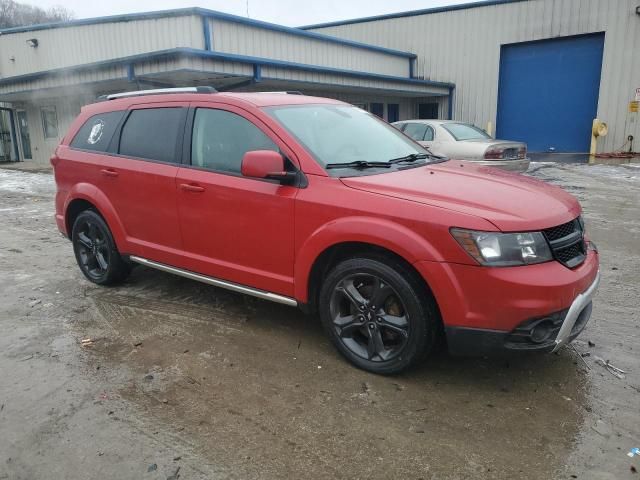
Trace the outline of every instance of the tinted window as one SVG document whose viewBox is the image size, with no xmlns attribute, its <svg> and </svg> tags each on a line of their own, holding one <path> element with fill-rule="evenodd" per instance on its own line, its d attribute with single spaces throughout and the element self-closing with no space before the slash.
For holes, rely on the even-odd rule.
<svg viewBox="0 0 640 480">
<path fill-rule="evenodd" d="M 80 129 L 70 144 L 71 147 L 87 150 L 105 152 L 116 129 L 125 112 L 123 111 L 115 111 L 95 115 L 89 118 Z"/>
<path fill-rule="evenodd" d="M 446 123 L 442 125 L 456 140 L 460 141 L 476 139 L 486 139 L 491 138 L 487 133 L 480 129 L 474 126 L 469 124 L 457 123 Z"/>
<path fill-rule="evenodd" d="M 417 141 L 423 141 L 425 137 L 425 134 L 427 130 L 427 126 L 423 124 L 415 123 L 410 123 L 405 126 L 404 133 L 412 138 Z"/>
<path fill-rule="evenodd" d="M 279 150 L 272 140 L 253 124 L 241 116 L 227 111 L 212 109 L 197 109 L 195 115 L 192 139 L 191 161 L 192 165 L 215 170 L 240 173 L 242 158 L 246 152 L 258 150 Z"/>
<path fill-rule="evenodd" d="M 176 153 L 177 143 L 181 129 L 182 121 L 187 109 L 179 108 L 152 108 L 148 109 L 133 110 L 127 120 L 123 128 L 120 140 L 119 153 L 126 156 L 143 158 L 167 162 L 178 162 L 178 158 Z"/>
</svg>

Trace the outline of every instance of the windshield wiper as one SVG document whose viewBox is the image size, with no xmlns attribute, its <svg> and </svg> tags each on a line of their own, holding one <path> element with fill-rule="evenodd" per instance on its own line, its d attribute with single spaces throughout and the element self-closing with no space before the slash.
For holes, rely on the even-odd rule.
<svg viewBox="0 0 640 480">
<path fill-rule="evenodd" d="M 370 162 L 362 160 L 358 160 L 353 162 L 343 163 L 330 163 L 325 166 L 326 169 L 352 168 L 358 169 L 373 168 L 390 168 L 391 164 L 387 162 Z"/>
<path fill-rule="evenodd" d="M 389 164 L 392 164 L 404 162 L 415 162 L 415 161 L 432 157 L 439 158 L 434 155 L 425 153 L 413 153 L 415 154 L 410 154 L 406 156 L 395 158 L 388 161 Z"/>
</svg>

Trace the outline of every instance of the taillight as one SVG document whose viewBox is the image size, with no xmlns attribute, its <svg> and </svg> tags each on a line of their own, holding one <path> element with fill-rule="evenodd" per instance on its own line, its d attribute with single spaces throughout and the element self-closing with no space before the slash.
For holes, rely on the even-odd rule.
<svg viewBox="0 0 640 480">
<path fill-rule="evenodd" d="M 503 159 L 504 151 L 503 149 L 489 149 L 485 151 L 484 158 L 487 159 L 495 159 L 500 160 L 498 159 Z"/>
</svg>

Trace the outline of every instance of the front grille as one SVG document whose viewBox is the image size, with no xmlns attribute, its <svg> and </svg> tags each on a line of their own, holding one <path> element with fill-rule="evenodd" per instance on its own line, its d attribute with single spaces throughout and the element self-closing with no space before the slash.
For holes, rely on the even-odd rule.
<svg viewBox="0 0 640 480">
<path fill-rule="evenodd" d="M 545 235 L 550 242 L 556 240 L 563 238 L 571 234 L 580 229 L 579 221 L 575 219 L 571 221 L 561 225 L 544 230 Z"/>
<path fill-rule="evenodd" d="M 554 252 L 558 261 L 565 264 L 576 258 L 584 255 L 585 253 L 583 242 L 572 245 L 566 248 L 560 249 Z"/>
<path fill-rule="evenodd" d="M 549 243 L 555 259 L 569 268 L 573 268 L 583 263 L 586 257 L 586 246 L 584 240 L 584 234 L 579 217 L 564 224 L 544 230 L 543 232 Z"/>
</svg>

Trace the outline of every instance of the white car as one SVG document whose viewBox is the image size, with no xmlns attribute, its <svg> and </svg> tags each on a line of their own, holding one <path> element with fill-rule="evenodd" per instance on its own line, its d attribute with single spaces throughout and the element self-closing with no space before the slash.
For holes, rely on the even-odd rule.
<svg viewBox="0 0 640 480">
<path fill-rule="evenodd" d="M 451 120 L 405 120 L 391 124 L 430 150 L 433 154 L 457 160 L 463 160 L 516 172 L 526 172 L 531 161 L 527 156 L 527 147 L 525 143 L 495 139 L 482 130 L 470 124 Z"/>
</svg>

